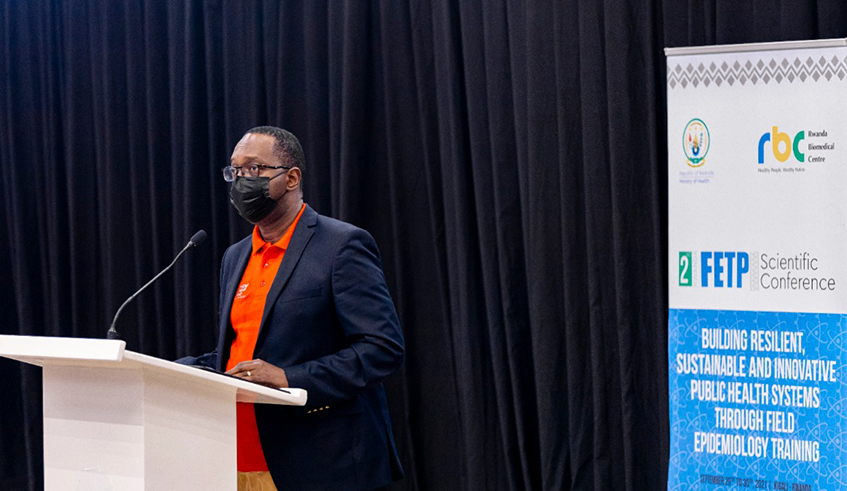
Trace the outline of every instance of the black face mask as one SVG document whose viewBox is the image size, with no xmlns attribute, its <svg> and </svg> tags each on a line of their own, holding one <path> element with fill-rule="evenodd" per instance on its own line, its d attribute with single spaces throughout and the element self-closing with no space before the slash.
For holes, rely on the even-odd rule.
<svg viewBox="0 0 847 491">
<path fill-rule="evenodd" d="M 230 200 L 233 205 L 241 216 L 252 223 L 257 223 L 268 216 L 277 205 L 277 201 L 270 197 L 269 183 L 272 178 L 264 177 L 258 177 L 254 178 L 248 177 L 238 176 L 232 184 L 230 192 Z"/>
</svg>

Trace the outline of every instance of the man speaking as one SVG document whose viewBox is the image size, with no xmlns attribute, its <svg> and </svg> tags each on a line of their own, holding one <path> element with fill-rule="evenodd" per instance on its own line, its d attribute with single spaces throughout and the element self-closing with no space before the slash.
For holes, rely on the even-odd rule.
<svg viewBox="0 0 847 491">
<path fill-rule="evenodd" d="M 304 203 L 301 182 L 304 165 L 303 151 L 296 137 L 283 129 L 265 126 L 249 130 L 236 146 L 222 177 L 231 184 L 230 201 L 241 216 L 255 225 L 252 234 L 228 248 L 222 258 L 219 337 L 216 351 L 197 357 L 182 358 L 180 362 L 208 366 L 274 388 L 294 387 L 308 390 L 308 402 L 305 407 L 241 404 L 237 405 L 238 490 L 321 491 L 373 490 L 403 477 L 392 433 L 382 380 L 400 367 L 405 346 L 395 310 L 382 272 L 378 249 L 372 237 L 361 228 L 320 215 Z"/>
</svg>

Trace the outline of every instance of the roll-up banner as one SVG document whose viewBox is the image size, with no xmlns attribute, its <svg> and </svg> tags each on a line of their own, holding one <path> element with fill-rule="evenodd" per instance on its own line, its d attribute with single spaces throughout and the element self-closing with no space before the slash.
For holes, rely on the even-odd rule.
<svg viewBox="0 0 847 491">
<path fill-rule="evenodd" d="M 835 491 L 847 488 L 847 202 L 847 40 L 833 40 L 667 49 L 669 245 L 669 391 L 671 443 L 668 490 L 727 490 L 746 489 Z"/>
</svg>

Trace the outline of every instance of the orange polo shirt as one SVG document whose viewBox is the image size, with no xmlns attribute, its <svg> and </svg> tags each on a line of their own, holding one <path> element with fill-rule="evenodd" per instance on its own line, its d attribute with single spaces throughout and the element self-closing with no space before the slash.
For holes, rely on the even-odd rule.
<svg viewBox="0 0 847 491">
<path fill-rule="evenodd" d="M 258 227 L 254 227 L 252 238 L 252 252 L 233 301 L 231 312 L 231 323 L 237 335 L 231 345 L 229 359 L 225 370 L 229 370 L 240 362 L 252 360 L 263 314 L 267 295 L 275 278 L 296 226 L 305 208 L 305 203 L 293 222 L 278 241 L 272 244 L 264 241 L 260 234 Z M 268 471 L 260 443 L 253 404 L 247 403 L 237 403 L 237 469 L 241 472 Z"/>
</svg>

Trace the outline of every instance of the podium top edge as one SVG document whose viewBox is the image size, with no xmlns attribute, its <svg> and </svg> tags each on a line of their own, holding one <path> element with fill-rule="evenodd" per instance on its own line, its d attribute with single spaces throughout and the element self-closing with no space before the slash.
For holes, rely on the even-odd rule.
<svg viewBox="0 0 847 491">
<path fill-rule="evenodd" d="M 151 356 L 126 350 L 123 363 L 129 366 L 135 365 L 142 366 L 151 371 L 170 376 L 184 377 L 192 380 L 196 383 L 205 383 L 218 388 L 225 387 L 237 391 L 237 398 L 239 402 L 251 402 L 263 404 L 280 404 L 300 406 L 305 405 L 308 397 L 306 390 L 296 388 L 274 389 L 232 377 L 226 377 L 217 373 L 213 373 Z"/>
<path fill-rule="evenodd" d="M 41 366 L 45 360 L 74 360 L 118 362 L 123 359 L 126 345 L 124 341 L 118 340 L 32 336 L 0 335 L 0 356 L 14 359 Z"/>
<path fill-rule="evenodd" d="M 182 383 L 188 382 L 195 387 L 205 386 L 218 391 L 231 392 L 237 401 L 264 404 L 276 404 L 304 406 L 309 398 L 306 390 L 295 388 L 275 389 L 201 370 L 125 349 L 126 343 L 120 340 L 8 335 L 0 335 L 0 358 L 7 358 L 38 366 L 58 368 L 69 367 L 101 369 L 111 370 L 116 369 L 142 370 L 157 379 L 165 376 L 173 382 Z"/>
<path fill-rule="evenodd" d="M 664 48 L 665 57 L 688 55 L 709 54 L 732 53 L 758 51 L 770 51 L 800 49 L 808 49 L 834 47 L 842 47 L 847 46 L 847 38 L 838 38 L 834 39 L 813 40 L 770 42 L 722 45 Z"/>
</svg>

